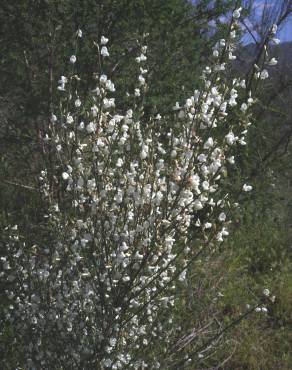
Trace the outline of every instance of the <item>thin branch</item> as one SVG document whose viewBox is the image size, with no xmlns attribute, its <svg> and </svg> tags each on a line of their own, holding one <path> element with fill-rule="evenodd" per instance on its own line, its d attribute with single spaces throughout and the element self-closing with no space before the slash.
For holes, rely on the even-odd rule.
<svg viewBox="0 0 292 370">
<path fill-rule="evenodd" d="M 32 186 L 16 183 L 12 181 L 3 179 L 0 180 L 0 181 L 5 184 L 10 185 L 11 185 L 22 188 L 29 190 L 38 191 L 38 189 Z"/>
</svg>

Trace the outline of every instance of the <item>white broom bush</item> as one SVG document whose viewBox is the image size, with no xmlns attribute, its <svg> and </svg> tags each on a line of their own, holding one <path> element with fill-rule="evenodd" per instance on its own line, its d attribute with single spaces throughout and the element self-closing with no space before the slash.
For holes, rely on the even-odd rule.
<svg viewBox="0 0 292 370">
<path fill-rule="evenodd" d="M 103 36 L 95 46 L 100 68 L 93 77 L 95 86 L 82 95 L 77 89 L 83 76 L 77 76 L 75 68 L 78 63 L 78 54 L 70 57 L 72 72 L 69 76 L 62 76 L 59 81 L 60 105 L 53 114 L 44 140 L 48 164 L 38 179 L 44 210 L 45 228 L 49 237 L 31 246 L 17 226 L 7 228 L 6 256 L 2 257 L 6 295 L 9 303 L 5 311 L 5 319 L 12 326 L 15 343 L 21 343 L 22 353 L 21 368 L 30 369 L 168 369 L 165 355 L 177 337 L 182 334 L 173 319 L 173 309 L 180 287 L 197 257 L 210 246 L 215 249 L 229 235 L 230 210 L 237 205 L 230 201 L 222 180 L 236 161 L 238 147 L 246 144 L 245 140 L 252 118 L 250 106 L 255 102 L 243 79 L 228 79 L 237 41 L 239 8 L 233 14 L 228 37 L 214 45 L 211 65 L 205 67 L 202 74 L 202 88 L 182 102 L 174 104 L 167 114 L 146 115 L 144 109 L 150 78 L 147 63 L 147 47 L 142 45 L 135 61 L 137 68 L 137 85 L 128 95 L 129 106 L 122 111 L 116 107 L 114 82 L 104 73 L 103 68 L 110 56 L 110 40 Z M 255 78 L 262 79 L 267 75 L 264 65 L 255 73 Z M 243 192 L 252 190 L 251 184 L 243 184 Z M 77 30 L 76 43 L 82 36 L 82 30 Z"/>
</svg>

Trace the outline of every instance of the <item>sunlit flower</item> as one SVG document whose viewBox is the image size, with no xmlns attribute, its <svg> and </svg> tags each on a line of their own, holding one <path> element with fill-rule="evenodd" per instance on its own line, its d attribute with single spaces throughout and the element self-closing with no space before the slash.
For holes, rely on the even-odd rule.
<svg viewBox="0 0 292 370">
<path fill-rule="evenodd" d="M 77 59 L 75 55 L 72 55 L 70 58 L 70 62 L 71 64 L 75 64 Z"/>
<path fill-rule="evenodd" d="M 233 145 L 237 139 L 234 134 L 233 132 L 229 132 L 225 137 L 226 140 L 229 145 Z"/>
<path fill-rule="evenodd" d="M 263 80 L 268 78 L 269 76 L 269 74 L 267 70 L 265 68 L 260 74 L 260 78 Z"/>
<path fill-rule="evenodd" d="M 101 45 L 106 45 L 108 43 L 109 39 L 104 36 L 101 36 Z"/>
<path fill-rule="evenodd" d="M 100 77 L 100 81 L 102 84 L 106 84 L 107 80 L 107 76 L 104 74 L 103 73 Z"/>
<path fill-rule="evenodd" d="M 214 143 L 214 141 L 212 137 L 211 137 L 205 142 L 204 147 L 204 149 L 211 149 L 209 148 L 213 147 Z"/>
<path fill-rule="evenodd" d="M 96 131 L 96 124 L 94 122 L 90 122 L 86 127 L 86 131 L 89 133 L 92 133 Z"/>
<path fill-rule="evenodd" d="M 237 9 L 233 12 L 233 17 L 236 19 L 240 18 L 242 9 L 241 7 Z"/>
<path fill-rule="evenodd" d="M 272 28 L 271 29 L 271 33 L 276 34 L 278 28 L 277 24 L 273 24 Z"/>
<path fill-rule="evenodd" d="M 268 63 L 270 66 L 274 66 L 277 65 L 278 61 L 277 62 L 276 58 L 272 58 Z"/>
<path fill-rule="evenodd" d="M 145 85 L 145 78 L 141 75 L 139 75 L 139 78 L 138 78 L 141 85 Z"/>
<path fill-rule="evenodd" d="M 59 84 L 58 89 L 62 91 L 65 91 L 65 88 L 66 84 L 68 81 L 67 77 L 63 76 L 61 76 L 60 80 L 58 82 Z"/>
<path fill-rule="evenodd" d="M 218 217 L 218 220 L 221 222 L 225 222 L 226 218 L 226 214 L 223 212 L 221 212 Z"/>
<path fill-rule="evenodd" d="M 101 49 L 101 55 L 104 57 L 109 57 L 109 53 L 107 47 L 105 46 L 104 45 Z"/>
<path fill-rule="evenodd" d="M 66 120 L 67 124 L 72 124 L 74 121 L 74 119 L 71 114 L 68 114 Z"/>
<path fill-rule="evenodd" d="M 244 190 L 242 191 L 248 192 L 252 190 L 253 189 L 251 185 L 244 184 L 242 189 Z"/>
<path fill-rule="evenodd" d="M 75 107 L 77 107 L 77 108 L 81 106 L 81 100 L 78 98 L 76 99 L 74 105 L 75 103 Z"/>
<path fill-rule="evenodd" d="M 68 179 L 70 176 L 67 172 L 63 172 L 62 175 L 63 180 L 68 180 Z"/>
</svg>

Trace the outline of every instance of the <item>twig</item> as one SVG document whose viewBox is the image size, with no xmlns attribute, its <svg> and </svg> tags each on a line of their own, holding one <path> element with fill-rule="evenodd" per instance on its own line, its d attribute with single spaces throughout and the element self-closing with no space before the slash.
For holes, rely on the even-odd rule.
<svg viewBox="0 0 292 370">
<path fill-rule="evenodd" d="M 3 183 L 10 185 L 17 186 L 15 187 L 20 187 L 26 189 L 36 191 L 38 191 L 38 189 L 34 187 L 27 185 L 16 183 L 9 180 L 1 179 L 0 181 Z"/>
</svg>

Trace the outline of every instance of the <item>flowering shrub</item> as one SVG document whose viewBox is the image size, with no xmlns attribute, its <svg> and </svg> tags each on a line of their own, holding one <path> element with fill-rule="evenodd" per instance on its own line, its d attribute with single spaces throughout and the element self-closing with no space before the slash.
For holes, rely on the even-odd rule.
<svg viewBox="0 0 292 370">
<path fill-rule="evenodd" d="M 234 57 L 240 8 L 233 13 L 228 37 L 219 41 L 214 47 L 211 65 L 205 67 L 202 76 L 202 88 L 196 91 L 182 104 L 177 102 L 168 114 L 147 115 L 144 110 L 150 76 L 147 66 L 147 46 L 143 45 L 136 59 L 137 69 L 137 85 L 128 95 L 129 106 L 123 111 L 116 108 L 115 85 L 102 70 L 110 54 L 109 40 L 103 36 L 97 45 L 99 70 L 93 77 L 93 85 L 83 96 L 78 89 L 82 79 L 74 72 L 79 57 L 73 54 L 69 60 L 72 67 L 72 75 L 60 77 L 58 89 L 61 95 L 59 111 L 53 114 L 45 137 L 46 165 L 39 178 L 39 188 L 43 202 L 46 236 L 32 245 L 18 227 L 8 228 L 7 255 L 2 258 L 7 286 L 6 293 L 9 304 L 5 312 L 7 322 L 11 324 L 16 343 L 21 343 L 21 366 L 28 368 L 108 368 L 112 369 L 171 368 L 166 355 L 177 337 L 182 334 L 172 318 L 172 308 L 175 303 L 177 290 L 187 277 L 189 266 L 208 248 L 216 248 L 228 235 L 229 215 L 233 205 L 222 181 L 227 174 L 228 167 L 234 165 L 237 145 L 246 145 L 245 139 L 251 120 L 250 107 L 254 102 L 244 80 L 228 78 L 228 70 Z M 267 71 L 259 67 L 255 74 L 256 79 L 267 78 Z M 250 184 L 243 184 L 243 192 L 253 190 Z M 82 30 L 77 30 L 76 43 L 82 36 Z"/>
</svg>

